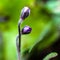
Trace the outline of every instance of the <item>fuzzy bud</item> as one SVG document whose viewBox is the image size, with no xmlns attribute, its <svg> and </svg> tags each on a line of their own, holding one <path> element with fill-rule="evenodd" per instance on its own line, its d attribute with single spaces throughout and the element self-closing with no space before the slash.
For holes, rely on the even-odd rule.
<svg viewBox="0 0 60 60">
<path fill-rule="evenodd" d="M 31 31 L 33 29 L 28 26 L 25 26 L 22 30 L 22 34 L 29 34 Z"/>
<path fill-rule="evenodd" d="M 21 12 L 21 19 L 23 20 L 28 17 L 30 13 L 30 9 L 28 7 L 24 7 Z"/>
</svg>

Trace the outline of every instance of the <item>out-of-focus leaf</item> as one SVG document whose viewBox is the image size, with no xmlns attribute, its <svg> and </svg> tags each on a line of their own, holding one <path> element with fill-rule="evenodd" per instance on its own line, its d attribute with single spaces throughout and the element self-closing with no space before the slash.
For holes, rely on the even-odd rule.
<svg viewBox="0 0 60 60">
<path fill-rule="evenodd" d="M 50 59 L 55 57 L 58 56 L 58 53 L 54 52 L 49 53 L 45 58 L 42 59 L 45 60 L 50 60 Z"/>
<path fill-rule="evenodd" d="M 29 51 L 30 52 L 36 48 L 34 47 L 38 47 L 38 51 L 39 49 L 40 51 L 45 48 L 49 46 L 53 43 L 54 43 L 56 38 L 58 37 L 58 33 L 56 32 L 51 32 L 51 30 L 52 22 L 49 22 L 45 27 L 41 33 L 40 34 L 39 39 L 36 40 L 36 41 L 31 47 Z M 50 39 L 49 40 L 49 38 L 50 38 Z"/>
</svg>

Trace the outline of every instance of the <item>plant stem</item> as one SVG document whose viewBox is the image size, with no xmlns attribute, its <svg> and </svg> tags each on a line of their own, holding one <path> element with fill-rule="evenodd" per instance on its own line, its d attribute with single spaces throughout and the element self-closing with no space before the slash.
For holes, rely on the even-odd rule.
<svg viewBox="0 0 60 60">
<path fill-rule="evenodd" d="M 18 23 L 18 37 L 17 35 L 16 40 L 17 50 L 18 56 L 18 60 L 21 60 L 21 54 L 20 56 L 21 46 L 21 36 L 20 27 L 22 20 L 21 18 Z"/>
<path fill-rule="evenodd" d="M 20 23 L 21 25 L 20 19 L 18 23 L 18 27 L 19 39 L 19 51 L 20 53 L 21 42 L 21 38 L 20 27 Z"/>
<path fill-rule="evenodd" d="M 18 60 L 20 60 L 20 56 L 19 45 L 19 34 L 16 38 L 16 46 L 17 48 Z"/>
</svg>

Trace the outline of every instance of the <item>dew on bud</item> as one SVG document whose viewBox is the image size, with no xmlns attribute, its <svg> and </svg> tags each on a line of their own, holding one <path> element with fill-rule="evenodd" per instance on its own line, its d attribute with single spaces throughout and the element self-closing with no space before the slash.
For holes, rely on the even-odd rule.
<svg viewBox="0 0 60 60">
<path fill-rule="evenodd" d="M 31 32 L 32 28 L 28 26 L 25 26 L 22 30 L 22 34 L 29 34 Z"/>
<path fill-rule="evenodd" d="M 30 13 L 30 9 L 28 7 L 24 7 L 21 12 L 21 19 L 23 19 L 23 20 L 28 17 Z"/>
</svg>

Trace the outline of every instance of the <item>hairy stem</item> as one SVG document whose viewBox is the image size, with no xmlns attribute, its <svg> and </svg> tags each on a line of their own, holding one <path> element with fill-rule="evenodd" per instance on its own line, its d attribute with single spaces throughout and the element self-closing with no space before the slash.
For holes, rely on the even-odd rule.
<svg viewBox="0 0 60 60">
<path fill-rule="evenodd" d="M 18 60 L 21 60 L 21 54 L 20 56 L 21 46 L 21 34 L 20 29 L 21 21 L 23 20 L 20 19 L 18 23 L 18 37 L 17 35 L 16 40 L 17 50 L 18 56 Z"/>
<path fill-rule="evenodd" d="M 19 19 L 18 25 L 18 29 L 19 39 L 18 38 L 19 42 L 19 51 L 20 53 L 21 41 L 21 36 L 20 29 L 20 25 L 21 23 Z"/>
</svg>

